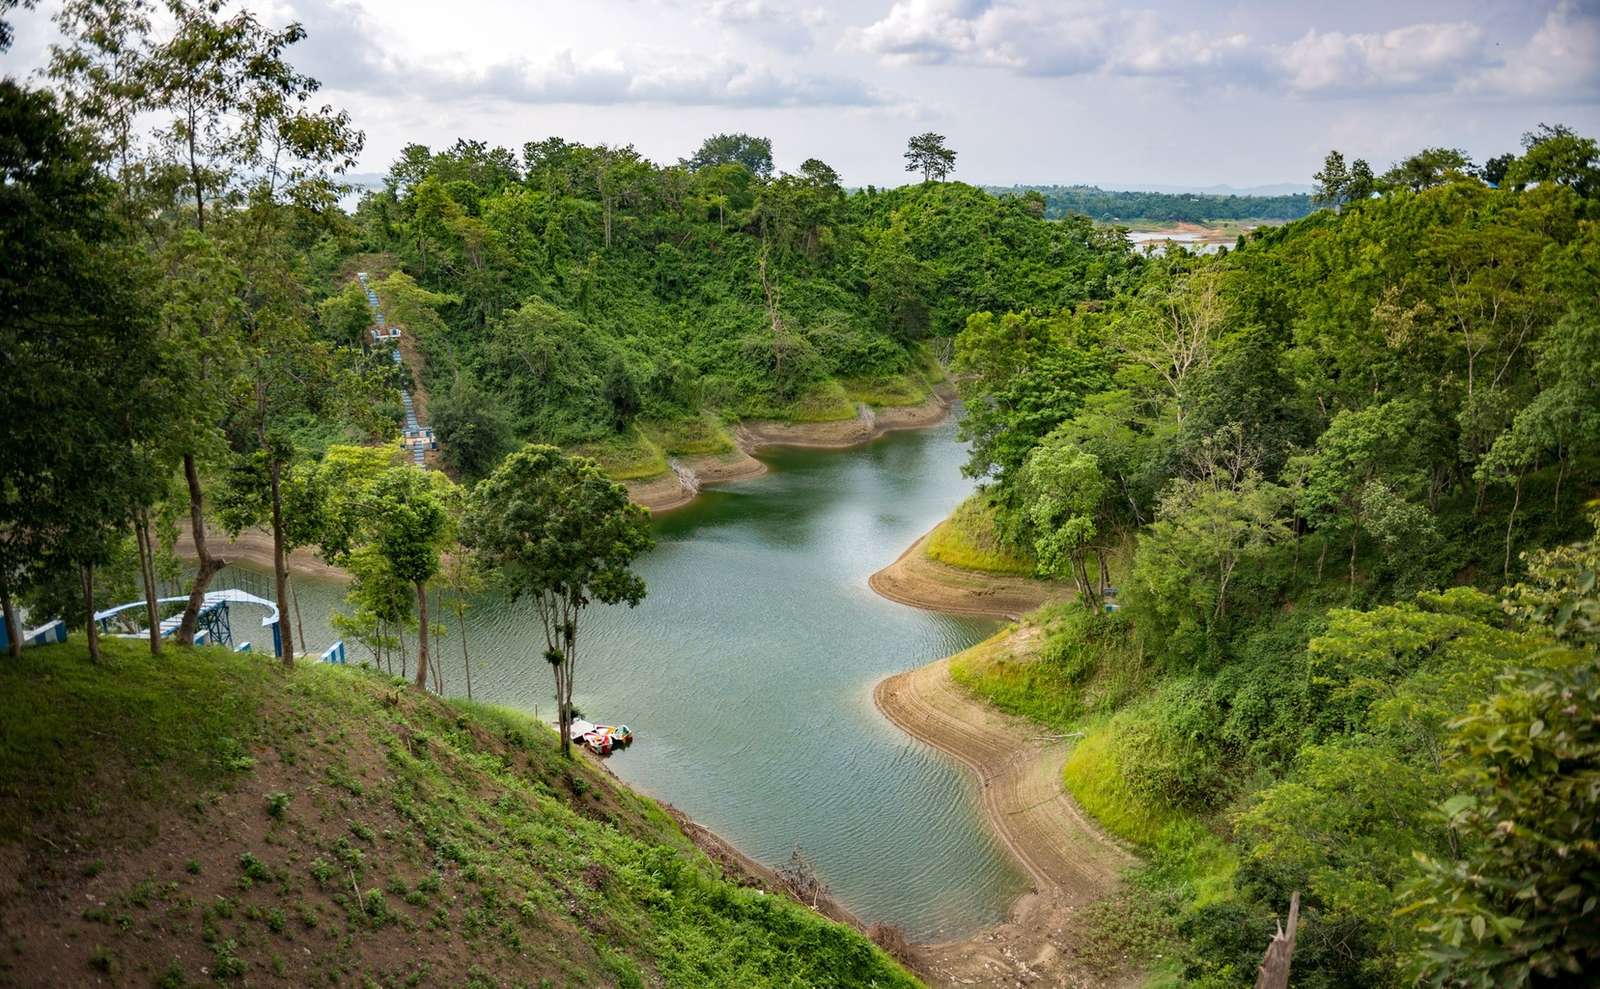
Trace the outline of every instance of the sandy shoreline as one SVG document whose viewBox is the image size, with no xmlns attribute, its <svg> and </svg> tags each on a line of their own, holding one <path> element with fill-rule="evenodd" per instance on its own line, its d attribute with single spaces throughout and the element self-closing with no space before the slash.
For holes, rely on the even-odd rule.
<svg viewBox="0 0 1600 989">
<path fill-rule="evenodd" d="M 871 575 L 869 585 L 881 596 L 905 605 L 933 611 L 1015 619 L 1048 603 L 1072 597 L 1072 589 L 1062 584 L 1023 577 L 963 570 L 928 558 L 922 549 L 934 530 L 930 529 L 888 566 Z"/>
<path fill-rule="evenodd" d="M 955 397 L 948 385 L 940 385 L 919 405 L 862 410 L 854 419 L 824 422 L 796 423 L 766 420 L 743 421 L 734 429 L 735 451 L 725 453 L 676 459 L 677 470 L 626 484 L 631 500 L 654 513 L 672 510 L 692 502 L 702 486 L 756 477 L 765 473 L 768 468 L 752 455 L 764 447 L 784 446 L 829 449 L 842 449 L 862 445 L 893 431 L 931 427 L 940 423 L 948 416 Z"/>
<path fill-rule="evenodd" d="M 956 758 L 977 778 L 986 822 L 1027 874 L 1032 888 L 1017 900 L 1004 923 L 961 940 L 923 947 L 925 977 L 935 986 L 1012 986 L 1034 984 L 1073 986 L 1137 985 L 1138 972 L 1107 974 L 1088 967 L 1076 949 L 1085 936 L 1082 909 L 1115 891 L 1121 871 L 1136 859 L 1101 832 L 1066 792 L 1061 777 L 1071 742 L 1031 722 L 1005 714 L 971 697 L 951 679 L 948 658 L 885 679 L 876 686 L 873 697 L 880 711 L 907 734 Z M 1037 630 L 1025 627 L 1013 636 L 1037 635 Z"/>
<path fill-rule="evenodd" d="M 631 500 L 654 513 L 672 510 L 692 502 L 703 485 L 727 483 L 762 476 L 768 467 L 752 455 L 753 451 L 770 446 L 795 446 L 821 448 L 845 448 L 867 443 L 891 431 L 928 427 L 939 424 L 949 415 L 954 395 L 942 385 L 920 405 L 882 409 L 870 415 L 840 422 L 794 424 L 764 421 L 743 422 L 735 432 L 737 447 L 732 452 L 679 458 L 676 464 L 692 481 L 673 472 L 625 484 Z M 208 546 L 214 556 L 268 570 L 273 567 L 272 539 L 268 531 L 250 528 L 231 538 L 222 531 L 208 529 Z M 349 580 L 349 573 L 318 558 L 312 550 L 301 548 L 291 554 L 292 573 L 326 579 Z M 194 540 L 186 528 L 181 528 L 173 551 L 181 558 L 194 560 Z"/>
</svg>

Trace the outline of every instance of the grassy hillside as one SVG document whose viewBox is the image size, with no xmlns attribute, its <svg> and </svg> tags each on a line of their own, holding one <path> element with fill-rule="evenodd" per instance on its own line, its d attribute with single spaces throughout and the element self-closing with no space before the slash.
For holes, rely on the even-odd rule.
<svg viewBox="0 0 1600 989">
<path fill-rule="evenodd" d="M 548 729 L 510 711 L 430 698 L 370 671 L 316 666 L 285 672 L 271 661 L 214 650 L 177 651 L 154 661 L 135 644 L 112 640 L 105 664 L 93 667 L 77 644 L 30 650 L 0 670 L 0 777 L 5 789 L 0 805 L 0 930 L 8 931 L 0 962 L 0 984 L 104 984 L 173 987 L 229 980 L 245 986 L 916 986 L 917 982 L 859 935 L 781 897 L 737 885 L 691 844 L 660 806 L 627 790 L 587 760 L 561 761 Z"/>
</svg>

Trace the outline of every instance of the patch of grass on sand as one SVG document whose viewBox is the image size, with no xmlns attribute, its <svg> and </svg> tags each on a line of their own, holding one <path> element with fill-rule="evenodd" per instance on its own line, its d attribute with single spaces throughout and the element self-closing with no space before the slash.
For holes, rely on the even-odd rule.
<svg viewBox="0 0 1600 989">
<path fill-rule="evenodd" d="M 823 422 L 840 421 L 856 418 L 858 414 L 856 404 L 839 381 L 830 379 L 819 383 L 797 398 L 773 410 L 772 418 L 793 422 Z"/>
<path fill-rule="evenodd" d="M 851 378 L 843 382 L 846 392 L 853 401 L 876 407 L 914 406 L 925 402 L 931 392 L 931 387 L 920 374 L 913 371 L 900 374 L 871 378 Z"/>
<path fill-rule="evenodd" d="M 670 456 L 689 456 L 723 454 L 734 451 L 735 445 L 730 432 L 712 415 L 704 414 L 699 416 L 646 423 L 641 426 L 649 440 Z"/>
<path fill-rule="evenodd" d="M 962 569 L 988 573 L 1022 576 L 1033 576 L 1036 562 L 1029 556 L 1002 542 L 995 527 L 993 506 L 989 494 L 978 492 L 969 497 L 944 521 L 933 531 L 923 545 L 923 551 L 929 559 Z"/>
<path fill-rule="evenodd" d="M 28 893 L 0 904 L 0 920 L 11 930 L 50 930 L 50 938 L 11 939 L 0 962 L 0 984 L 50 969 L 72 984 L 105 972 L 128 984 L 197 985 L 219 979 L 291 985 L 417 985 L 816 986 L 913 988 L 920 984 L 861 935 L 787 899 L 740 885 L 695 847 L 659 805 L 623 787 L 588 757 L 563 759 L 551 729 L 509 709 L 442 700 L 370 669 L 302 663 L 290 670 L 270 658 L 172 646 L 152 658 L 141 641 L 107 639 L 103 664 L 91 665 L 78 636 L 63 645 L 26 650 L 21 661 L 0 663 L 0 884 Z"/>
<path fill-rule="evenodd" d="M 594 459 L 611 479 L 620 482 L 643 479 L 660 475 L 668 470 L 666 455 L 639 427 L 633 426 L 625 431 L 604 439 L 585 443 L 570 449 L 571 453 Z"/>
<path fill-rule="evenodd" d="M 1098 718 L 1083 726 L 1084 736 L 1076 742 L 1062 773 L 1068 791 L 1108 832 L 1143 849 L 1150 860 L 1151 878 L 1163 889 L 1184 891 L 1184 899 L 1195 905 L 1204 905 L 1228 891 L 1237 863 L 1230 849 L 1198 816 L 1151 799 L 1148 795 L 1136 793 L 1128 784 L 1114 740 L 1116 720 L 1125 718 L 1136 720 L 1150 715 L 1137 703 L 1114 716 Z"/>
<path fill-rule="evenodd" d="M 1009 713 L 1025 717 L 1062 733 L 1081 733 L 1063 770 L 1067 789 L 1107 831 L 1143 850 L 1151 865 L 1145 872 L 1155 889 L 1189 903 L 1203 903 L 1225 890 L 1235 865 L 1231 852 L 1199 816 L 1133 791 L 1114 742 L 1119 725 L 1150 717 L 1149 669 L 1131 644 L 1127 620 L 1119 615 L 1095 615 L 1075 602 L 1063 602 L 1034 612 L 1021 627 L 1013 626 L 951 659 L 951 678 L 970 692 Z"/>
</svg>

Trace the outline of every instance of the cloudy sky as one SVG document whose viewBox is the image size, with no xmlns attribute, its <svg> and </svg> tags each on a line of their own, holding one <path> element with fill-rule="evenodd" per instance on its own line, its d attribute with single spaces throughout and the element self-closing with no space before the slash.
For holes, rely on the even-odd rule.
<svg viewBox="0 0 1600 989">
<path fill-rule="evenodd" d="M 941 131 L 960 155 L 956 177 L 984 183 L 1092 182 L 1120 186 L 1304 183 L 1334 145 L 1379 167 L 1426 144 L 1465 147 L 1477 160 L 1514 147 L 1519 135 L 1539 121 L 1562 122 L 1600 134 L 1600 0 L 1344 0 L 1340 3 L 1263 0 L 808 0 L 449 0 L 265 0 L 253 6 L 269 21 L 301 20 L 309 33 L 295 60 L 323 81 L 330 101 L 348 108 L 368 138 L 362 168 L 381 172 L 406 142 L 438 147 L 464 135 L 510 146 L 552 134 L 587 142 L 630 143 L 658 162 L 686 156 L 710 132 L 740 130 L 771 136 L 780 169 L 820 156 L 854 185 L 902 183 L 904 138 L 923 129 Z M 38 11 L 16 14 L 17 46 L 0 61 L 7 73 L 25 73 L 42 62 L 55 2 L 42 0 Z"/>
</svg>

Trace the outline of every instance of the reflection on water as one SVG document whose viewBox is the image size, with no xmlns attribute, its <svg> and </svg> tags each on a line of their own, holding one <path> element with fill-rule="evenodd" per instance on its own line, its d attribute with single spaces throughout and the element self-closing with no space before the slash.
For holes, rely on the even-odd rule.
<svg viewBox="0 0 1600 989">
<path fill-rule="evenodd" d="M 650 592 L 638 609 L 592 607 L 581 635 L 575 701 L 588 718 L 630 724 L 639 741 L 608 764 L 628 783 L 685 811 L 759 860 L 778 864 L 800 845 L 841 900 L 863 918 L 900 924 L 915 938 L 943 940 L 998 920 L 1022 881 L 981 823 L 972 786 L 956 764 L 908 739 L 876 713 L 870 689 L 883 676 L 958 651 L 992 632 L 994 622 L 917 611 L 880 599 L 866 580 L 951 509 L 971 488 L 958 472 L 965 453 L 949 424 L 933 430 L 894 434 L 864 448 L 844 451 L 776 450 L 765 456 L 772 473 L 716 490 L 654 522 L 659 545 L 640 565 Z M 535 619 L 527 607 L 489 594 L 467 616 L 476 698 L 552 715 L 552 688 Z M 324 618 L 343 596 L 340 586 L 301 579 L 301 609 L 311 646 L 319 650 L 334 638 Z M 464 693 L 459 635 L 453 627 L 439 646 L 450 693 Z"/>
</svg>

